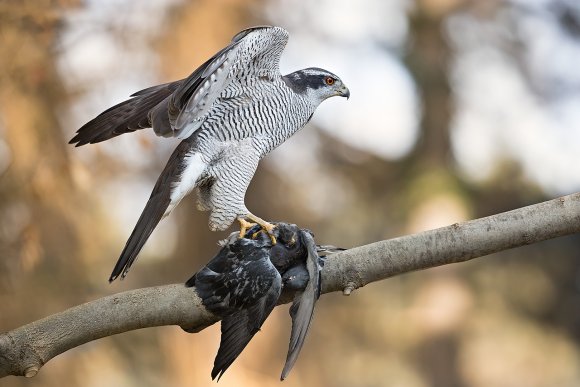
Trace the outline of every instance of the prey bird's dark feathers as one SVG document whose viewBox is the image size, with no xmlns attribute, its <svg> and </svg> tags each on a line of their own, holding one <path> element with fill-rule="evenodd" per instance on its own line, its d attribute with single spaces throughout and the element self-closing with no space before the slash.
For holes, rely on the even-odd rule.
<svg viewBox="0 0 580 387">
<path fill-rule="evenodd" d="M 227 244 L 207 265 L 186 283 L 187 286 L 195 286 L 206 308 L 215 314 L 222 317 L 221 329 L 222 333 L 220 345 L 211 375 L 213 380 L 217 375 L 218 380 L 237 357 L 257 332 L 276 304 L 281 292 L 282 284 L 280 275 L 269 259 L 269 250 L 265 248 L 267 240 L 255 240 L 243 238 Z"/>
<path fill-rule="evenodd" d="M 294 300 L 290 308 L 290 313 L 292 320 L 292 326 L 291 335 L 286 362 L 281 375 L 281 380 L 284 380 L 294 365 L 303 346 L 313 316 L 315 304 L 320 296 L 321 286 L 321 272 L 323 263 L 320 259 L 317 253 L 316 244 L 312 236 L 309 232 L 301 232 L 302 243 L 306 248 L 307 252 L 305 265 L 308 276 L 308 280 L 303 289 L 298 291 L 295 295 Z M 296 278 L 284 275 L 286 283 L 291 283 Z M 293 267 L 303 267 L 300 265 Z M 299 285 L 294 282 L 294 286 Z"/>
<path fill-rule="evenodd" d="M 279 223 L 275 229 L 277 244 L 273 246 L 269 237 L 260 231 L 259 227 L 251 228 L 242 239 L 235 232 L 226 240 L 218 254 L 201 270 L 186 282 L 186 286 L 194 286 L 204 305 L 208 310 L 222 318 L 220 347 L 216 356 L 211 376 L 220 378 L 249 342 L 262 325 L 277 303 L 282 291 L 295 291 L 290 313 L 292 320 L 292 329 L 286 363 L 282 372 L 281 379 L 286 377 L 295 363 L 302 347 L 312 319 L 315 304 L 320 295 L 320 283 L 323 260 L 319 257 L 318 249 L 310 232 L 289 224 Z"/>
</svg>

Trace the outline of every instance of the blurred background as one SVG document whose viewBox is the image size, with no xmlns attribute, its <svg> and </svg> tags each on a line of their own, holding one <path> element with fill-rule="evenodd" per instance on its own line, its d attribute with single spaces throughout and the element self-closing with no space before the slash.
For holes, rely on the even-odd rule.
<svg viewBox="0 0 580 387">
<path fill-rule="evenodd" d="M 351 247 L 513 209 L 580 190 L 580 3 L 575 0 L 360 0 L 299 1 L 295 0 L 140 0 L 2 0 L 0 8 L 0 331 L 5 331 L 84 302 L 129 289 L 184 281 L 215 254 L 217 241 L 228 234 L 208 232 L 206 213 L 199 213 L 190 197 L 157 229 L 127 279 L 108 285 L 110 272 L 147 199 L 157 177 L 177 141 L 158 138 L 150 131 L 121 136 L 105 143 L 76 148 L 66 144 L 80 126 L 105 109 L 147 86 L 185 77 L 240 30 L 252 25 L 273 24 L 287 28 L 292 36 L 280 64 L 284 74 L 310 65 L 336 72 L 351 89 L 351 100 L 332 99 L 321 106 L 309 126 L 263 160 L 246 197 L 248 208 L 265 219 L 289 221 L 313 230 L 319 242 Z M 285 386 L 579 386 L 580 378 L 580 238 L 570 236 L 464 263 L 405 275 L 365 287 L 347 298 L 335 293 L 321 297 L 307 343 Z M 196 335 L 187 334 L 177 327 L 146 329 L 99 340 L 56 357 L 31 380 L 11 377 L 0 380 L 1 386 L 210 386 L 210 372 L 219 342 L 219 324 Z M 220 382 L 219 386 L 277 385 L 287 348 L 290 322 L 286 307 L 279 307 Z"/>
</svg>

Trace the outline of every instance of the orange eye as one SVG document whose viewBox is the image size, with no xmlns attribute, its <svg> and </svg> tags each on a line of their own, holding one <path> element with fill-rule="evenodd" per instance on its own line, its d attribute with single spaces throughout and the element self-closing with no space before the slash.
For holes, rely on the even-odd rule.
<svg viewBox="0 0 580 387">
<path fill-rule="evenodd" d="M 331 77 L 326 77 L 325 79 L 325 83 L 330 86 L 334 84 L 335 83 L 335 79 Z"/>
</svg>

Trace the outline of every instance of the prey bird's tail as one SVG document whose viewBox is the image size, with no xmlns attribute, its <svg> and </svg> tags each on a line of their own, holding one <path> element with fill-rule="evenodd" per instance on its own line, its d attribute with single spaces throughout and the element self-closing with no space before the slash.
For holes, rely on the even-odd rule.
<svg viewBox="0 0 580 387">
<path fill-rule="evenodd" d="M 171 156 L 163 171 L 158 179 L 151 195 L 113 270 L 109 279 L 110 283 L 120 276 L 124 278 L 151 234 L 161 220 L 170 213 L 173 209 L 194 187 L 205 166 L 199 154 L 192 151 L 194 139 L 188 138 L 180 143 Z"/>
</svg>

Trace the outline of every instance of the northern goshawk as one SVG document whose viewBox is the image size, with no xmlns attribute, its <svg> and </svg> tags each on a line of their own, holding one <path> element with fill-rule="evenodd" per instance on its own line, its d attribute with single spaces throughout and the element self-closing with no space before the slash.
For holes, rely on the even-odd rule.
<svg viewBox="0 0 580 387">
<path fill-rule="evenodd" d="M 279 60 L 290 34 L 280 27 L 263 26 L 246 29 L 234 36 L 230 44 L 208 60 L 185 79 L 148 88 L 134 93 L 131 98 L 108 109 L 80 128 L 70 143 L 77 146 L 104 141 L 122 134 L 152 127 L 157 135 L 184 139 L 174 151 L 160 176 L 142 213 L 108 281 L 125 276 L 155 227 L 192 189 L 197 188 L 199 210 L 211 211 L 209 225 L 211 230 L 225 230 L 236 218 L 240 223 L 242 236 L 254 221 L 272 236 L 273 225 L 252 214 L 244 204 L 245 193 L 261 158 L 278 146 L 306 124 L 322 101 L 333 96 L 349 97 L 350 92 L 336 75 L 320 68 L 308 68 L 282 76 L 279 69 Z"/>
</svg>

